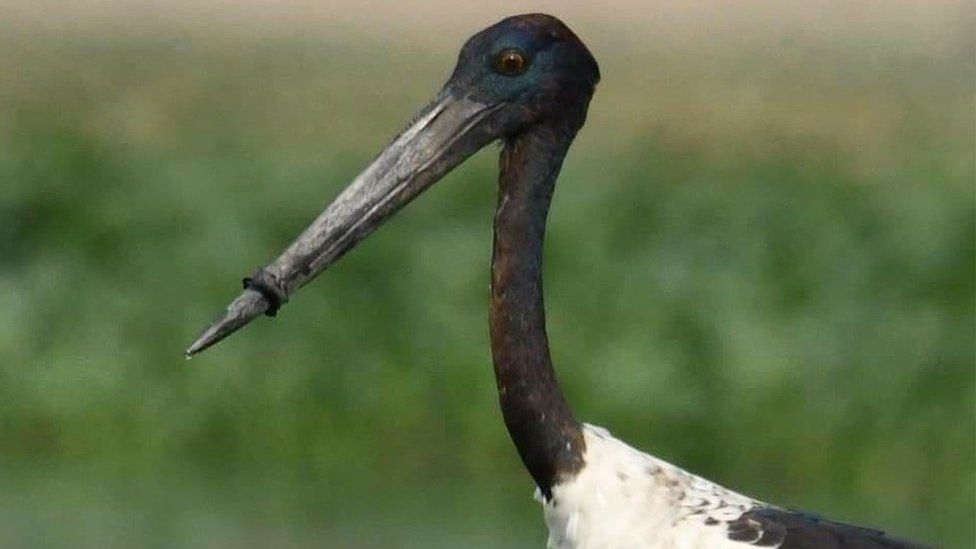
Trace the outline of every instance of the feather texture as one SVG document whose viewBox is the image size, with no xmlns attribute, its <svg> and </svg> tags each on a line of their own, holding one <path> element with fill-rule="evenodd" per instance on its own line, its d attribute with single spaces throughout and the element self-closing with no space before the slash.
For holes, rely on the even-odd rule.
<svg viewBox="0 0 976 549">
<path fill-rule="evenodd" d="M 778 508 L 740 494 L 687 472 L 676 466 L 630 447 L 599 427 L 583 425 L 585 448 L 583 468 L 574 476 L 556 484 L 548 501 L 536 493 L 543 503 L 546 523 L 549 529 L 548 547 L 552 549 L 744 549 L 748 547 L 768 547 L 788 549 L 920 549 L 924 547 L 889 538 L 879 531 L 822 520 L 812 516 Z"/>
</svg>

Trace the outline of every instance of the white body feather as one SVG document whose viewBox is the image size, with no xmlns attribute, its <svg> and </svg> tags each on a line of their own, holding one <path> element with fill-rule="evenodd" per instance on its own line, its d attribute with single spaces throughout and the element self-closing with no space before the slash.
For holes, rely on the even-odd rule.
<svg viewBox="0 0 976 549">
<path fill-rule="evenodd" d="M 584 425 L 585 465 L 576 476 L 554 486 L 552 499 L 544 504 L 545 520 L 549 530 L 548 548 L 553 549 L 700 549 L 745 548 L 748 544 L 727 539 L 727 523 L 738 518 L 749 509 L 763 504 L 686 472 L 675 466 L 639 451 L 614 438 L 603 428 Z"/>
</svg>

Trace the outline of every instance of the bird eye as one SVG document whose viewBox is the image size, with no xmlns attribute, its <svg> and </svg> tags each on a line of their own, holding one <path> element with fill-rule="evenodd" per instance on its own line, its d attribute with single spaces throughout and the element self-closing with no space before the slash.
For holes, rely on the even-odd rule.
<svg viewBox="0 0 976 549">
<path fill-rule="evenodd" d="M 524 54 L 518 50 L 512 49 L 505 49 L 495 58 L 495 70 L 500 73 L 509 76 L 516 76 L 521 74 L 527 69 L 528 63 Z"/>
</svg>

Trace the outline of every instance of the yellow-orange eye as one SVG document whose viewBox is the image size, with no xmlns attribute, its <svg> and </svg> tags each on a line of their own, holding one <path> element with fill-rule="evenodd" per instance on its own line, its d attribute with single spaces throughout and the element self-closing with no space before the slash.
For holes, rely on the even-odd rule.
<svg viewBox="0 0 976 549">
<path fill-rule="evenodd" d="M 497 72 L 509 76 L 515 76 L 521 74 L 526 70 L 528 63 L 524 54 L 517 50 L 512 49 L 508 49 L 501 52 L 495 59 L 495 68 Z"/>
</svg>

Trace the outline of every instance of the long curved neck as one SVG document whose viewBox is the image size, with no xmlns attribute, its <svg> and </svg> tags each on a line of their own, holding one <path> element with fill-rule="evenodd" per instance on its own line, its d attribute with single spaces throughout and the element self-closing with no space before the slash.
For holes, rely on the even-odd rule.
<svg viewBox="0 0 976 549">
<path fill-rule="evenodd" d="M 562 476 L 576 473 L 583 465 L 582 455 L 584 447 L 580 425 L 575 419 L 559 387 L 551 361 L 546 333 L 542 285 L 542 254 L 546 221 L 555 181 L 574 132 L 561 132 L 540 126 L 508 140 L 501 153 L 498 203 L 495 216 L 490 315 L 491 346 L 501 408 L 507 429 L 526 467 L 547 499 L 551 497 L 551 488 Z"/>
</svg>

